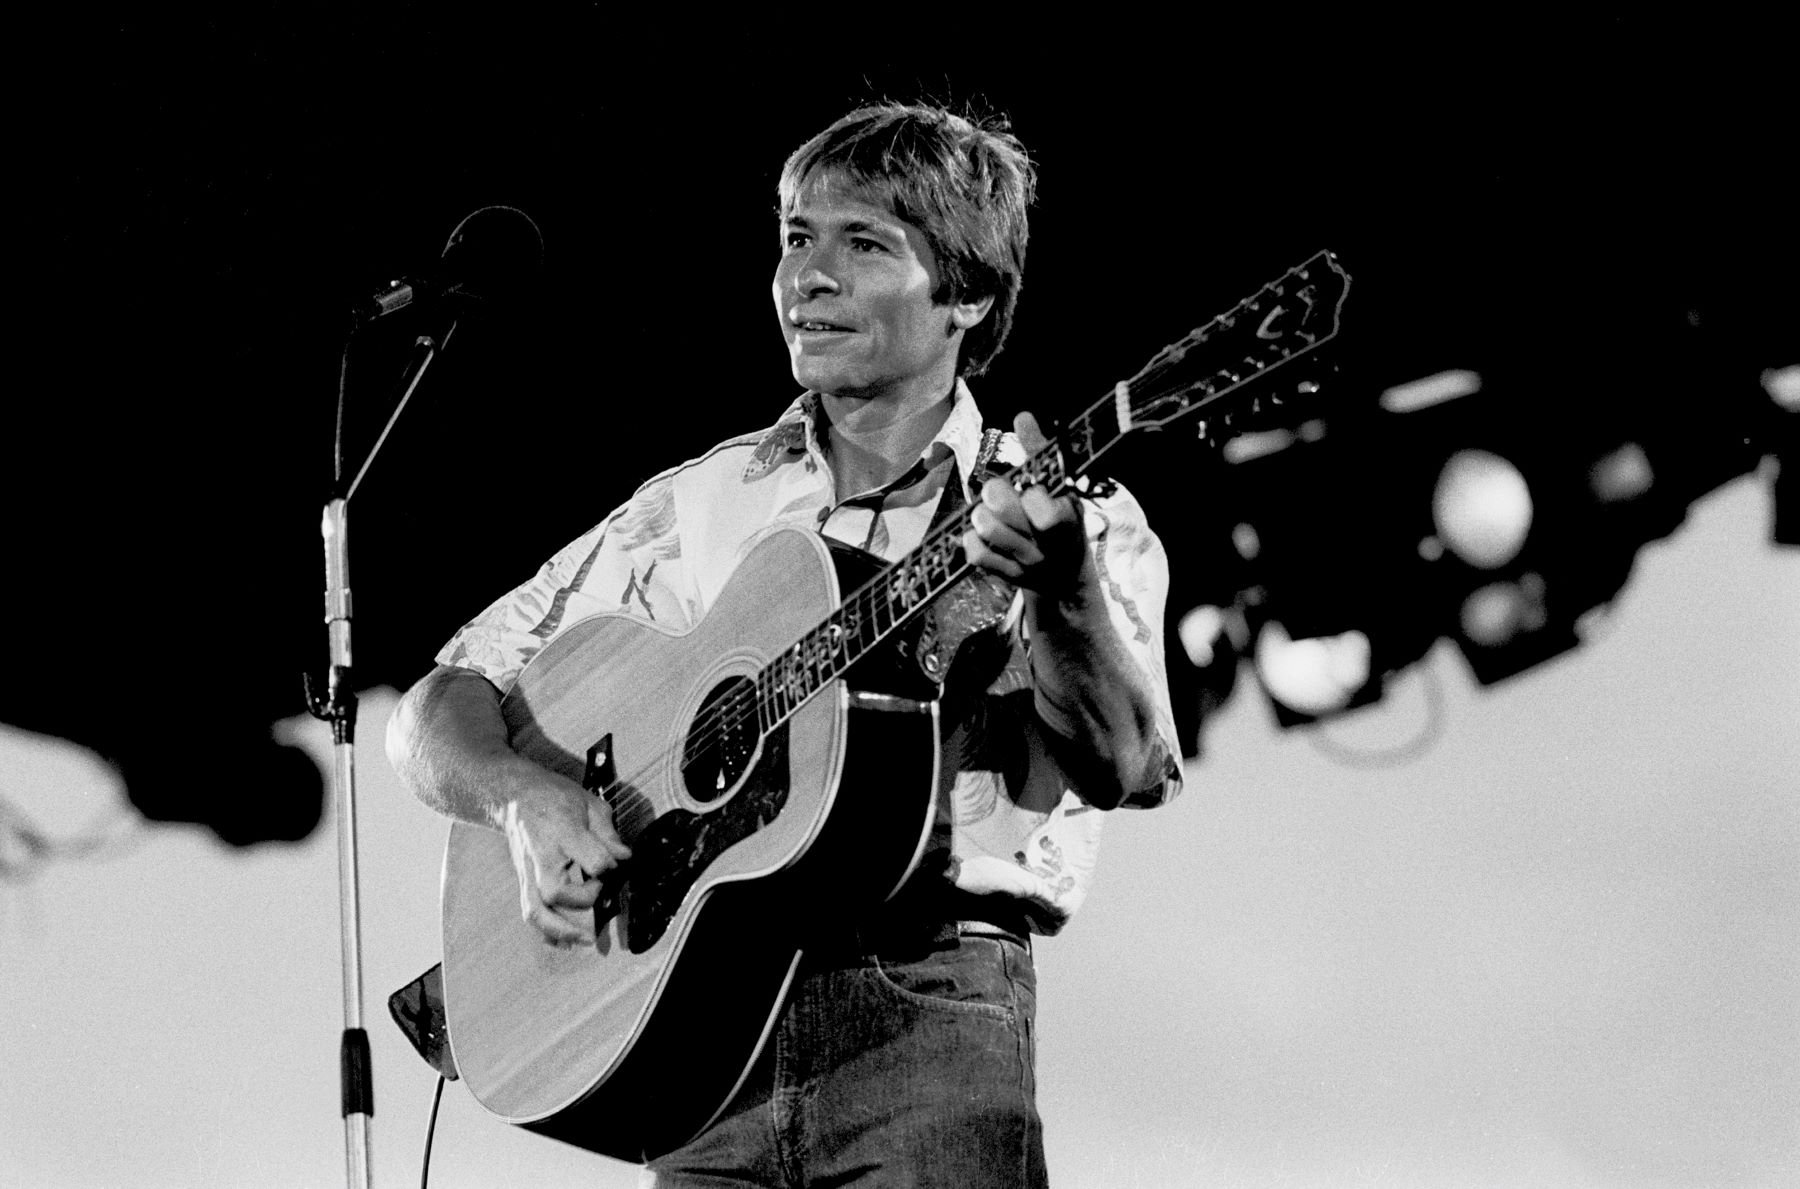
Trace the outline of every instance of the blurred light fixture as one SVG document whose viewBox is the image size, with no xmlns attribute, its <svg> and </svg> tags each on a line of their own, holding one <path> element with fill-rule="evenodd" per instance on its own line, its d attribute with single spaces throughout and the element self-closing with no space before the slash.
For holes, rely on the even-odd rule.
<svg viewBox="0 0 1800 1189">
<path fill-rule="evenodd" d="M 1800 364 L 1776 369 L 1765 369 L 1762 375 L 1762 383 L 1765 391 L 1781 409 L 1791 413 L 1800 411 Z"/>
<path fill-rule="evenodd" d="M 1229 700 L 1235 690 L 1240 662 L 1248 640 L 1248 628 L 1243 605 L 1202 604 L 1189 610 L 1180 619 L 1174 636 L 1180 651 L 1169 658 L 1172 697 L 1177 701 L 1178 727 L 1185 755 L 1199 757 L 1203 748 L 1202 730 L 1206 721 Z M 1178 667 L 1183 656 L 1189 664 L 1185 669 Z M 1184 724 L 1179 716 L 1191 714 Z"/>
<path fill-rule="evenodd" d="M 1208 605 L 1192 609 L 1183 616 L 1178 626 L 1178 637 L 1189 662 L 1196 668 L 1204 668 L 1215 663 L 1224 651 L 1226 623 L 1225 612 L 1222 608 Z"/>
<path fill-rule="evenodd" d="M 1368 635 L 1356 629 L 1324 637 L 1292 639 L 1281 623 L 1272 619 L 1263 624 L 1256 641 L 1255 662 L 1258 676 L 1268 694 L 1285 708 L 1304 716 L 1317 717 L 1348 708 L 1371 683 L 1371 647 Z"/>
<path fill-rule="evenodd" d="M 1620 503 L 1638 498 L 1650 491 L 1655 479 L 1654 469 L 1643 446 L 1635 441 L 1625 443 L 1598 459 L 1590 470 L 1589 485 L 1595 497 L 1603 504 Z"/>
<path fill-rule="evenodd" d="M 1286 429 L 1274 429 L 1240 433 L 1226 440 L 1221 448 L 1223 456 L 1228 463 L 1239 465 L 1275 454 L 1291 446 L 1301 439 L 1297 433 Z"/>
<path fill-rule="evenodd" d="M 1523 634 L 1540 630 L 1547 622 L 1544 579 L 1536 573 L 1527 573 L 1516 579 L 1492 582 L 1471 591 L 1464 599 L 1460 612 L 1459 623 L 1464 636 L 1472 643 L 1482 648 L 1495 649 L 1506 647 Z"/>
<path fill-rule="evenodd" d="M 1231 537 L 1233 547 L 1242 561 L 1253 562 L 1261 555 L 1261 538 L 1254 525 L 1248 522 L 1240 522 L 1232 528 Z"/>
<path fill-rule="evenodd" d="M 1495 569 L 1517 558 L 1529 532 L 1533 515 L 1531 492 L 1520 470 L 1504 457 L 1484 450 L 1463 448 L 1450 457 L 1440 473 L 1432 498 L 1432 513 L 1440 541 L 1465 562 L 1480 569 Z"/>
<path fill-rule="evenodd" d="M 1472 370 L 1456 369 L 1441 372 L 1389 388 L 1382 393 L 1379 403 L 1385 411 L 1393 413 L 1408 413 L 1479 392 L 1482 386 L 1481 376 Z"/>
</svg>

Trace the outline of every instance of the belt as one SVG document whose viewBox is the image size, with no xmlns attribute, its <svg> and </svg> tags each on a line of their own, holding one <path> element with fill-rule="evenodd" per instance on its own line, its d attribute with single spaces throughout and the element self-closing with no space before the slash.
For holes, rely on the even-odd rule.
<svg viewBox="0 0 1800 1189">
<path fill-rule="evenodd" d="M 1009 896 L 982 896 L 947 888 L 952 894 L 920 898 L 903 896 L 846 925 L 825 931 L 805 946 L 810 956 L 829 964 L 873 954 L 899 958 L 927 953 L 969 935 L 1010 940 L 1029 950 L 1030 924 L 1021 902 Z"/>
<path fill-rule="evenodd" d="M 961 920 L 954 922 L 958 934 L 964 936 L 988 936 L 1009 938 L 1023 944 L 1028 945 L 1029 931 L 1022 928 L 1012 928 L 993 922 L 982 920 Z"/>
</svg>

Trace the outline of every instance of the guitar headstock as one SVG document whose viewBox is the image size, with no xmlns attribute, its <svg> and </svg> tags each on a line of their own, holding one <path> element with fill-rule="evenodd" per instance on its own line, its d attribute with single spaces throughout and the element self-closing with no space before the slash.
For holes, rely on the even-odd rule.
<svg viewBox="0 0 1800 1189">
<path fill-rule="evenodd" d="M 1140 428 L 1160 428 L 1220 399 L 1286 362 L 1307 354 L 1336 335 L 1351 280 L 1332 252 L 1321 251 L 1224 313 L 1160 351 L 1137 375 L 1117 388 L 1113 399 L 1121 433 Z"/>
</svg>

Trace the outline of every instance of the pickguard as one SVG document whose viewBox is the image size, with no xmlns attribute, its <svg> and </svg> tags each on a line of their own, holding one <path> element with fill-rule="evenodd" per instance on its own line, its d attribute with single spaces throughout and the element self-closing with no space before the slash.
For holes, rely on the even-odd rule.
<svg viewBox="0 0 1800 1189">
<path fill-rule="evenodd" d="M 633 953 L 645 953 L 661 939 L 688 893 L 713 861 L 726 850 L 776 820 L 787 800 L 790 789 L 788 726 L 784 722 L 764 739 L 760 758 L 728 802 L 702 814 L 681 807 L 668 810 L 631 838 L 632 855 L 618 893 L 618 912 L 626 947 Z"/>
</svg>

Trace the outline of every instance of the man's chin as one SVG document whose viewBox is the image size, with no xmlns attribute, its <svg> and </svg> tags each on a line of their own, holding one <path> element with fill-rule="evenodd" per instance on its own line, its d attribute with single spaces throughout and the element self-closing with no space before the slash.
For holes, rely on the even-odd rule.
<svg viewBox="0 0 1800 1189">
<path fill-rule="evenodd" d="M 861 387 L 853 369 L 835 365 L 830 361 L 804 357 L 793 359 L 792 373 L 797 383 L 809 390 L 830 393 L 852 390 Z"/>
</svg>

